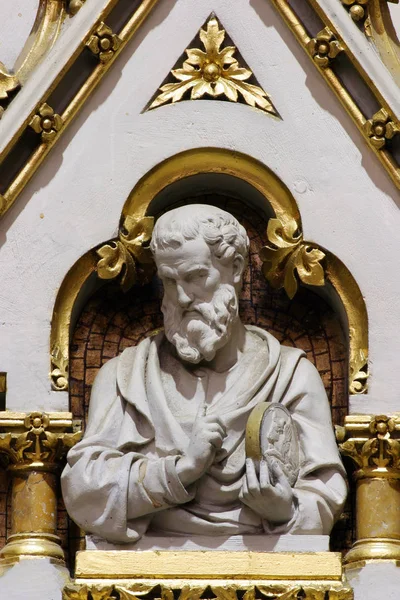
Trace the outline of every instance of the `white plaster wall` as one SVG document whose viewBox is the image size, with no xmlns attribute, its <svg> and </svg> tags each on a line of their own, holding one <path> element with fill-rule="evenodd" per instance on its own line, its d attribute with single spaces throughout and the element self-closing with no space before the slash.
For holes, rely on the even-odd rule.
<svg viewBox="0 0 400 600">
<path fill-rule="evenodd" d="M 333 251 L 353 273 L 366 299 L 370 320 L 371 379 L 369 396 L 356 400 L 356 410 L 383 412 L 399 409 L 397 375 L 400 365 L 400 340 L 393 325 L 400 320 L 400 286 L 397 279 L 400 245 L 398 233 L 400 224 L 399 194 L 381 166 L 279 16 L 265 0 L 235 0 L 235 11 L 230 0 L 164 0 L 123 54 L 11 210 L 0 223 L 2 282 L 0 290 L 0 370 L 8 372 L 7 408 L 18 410 L 40 409 L 55 410 L 67 409 L 67 394 L 50 391 L 49 370 L 50 321 L 56 293 L 68 269 L 89 248 L 115 235 L 122 207 L 134 184 L 155 164 L 176 153 L 193 147 L 214 146 L 237 150 L 251 155 L 268 165 L 292 191 L 302 214 L 305 237 Z M 281 122 L 249 107 L 223 102 L 184 102 L 141 114 L 142 109 L 212 10 L 217 14 L 282 116 Z"/>
<path fill-rule="evenodd" d="M 398 4 L 390 3 L 389 1 L 388 6 L 389 10 L 392 18 L 395 30 L 398 38 L 400 39 L 400 5 Z"/>
<path fill-rule="evenodd" d="M 13 67 L 15 62 L 26 41 L 33 26 L 40 0 L 5 0 L 0 0 L 0 61 L 4 63 L 10 71 Z"/>
</svg>

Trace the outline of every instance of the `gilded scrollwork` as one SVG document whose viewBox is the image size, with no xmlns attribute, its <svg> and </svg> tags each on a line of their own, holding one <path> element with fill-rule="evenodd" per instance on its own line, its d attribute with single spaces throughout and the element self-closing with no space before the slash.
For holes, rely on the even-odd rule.
<svg viewBox="0 0 400 600">
<path fill-rule="evenodd" d="M 284 288 L 288 296 L 292 299 L 298 290 L 298 281 L 295 272 L 302 282 L 310 285 L 321 286 L 325 283 L 324 269 L 320 263 L 324 259 L 325 255 L 320 249 L 305 241 L 296 221 L 291 219 L 285 222 L 275 218 L 268 221 L 267 236 L 269 244 L 262 249 L 260 256 L 263 262 L 263 273 L 272 286 L 278 288 Z"/>
<path fill-rule="evenodd" d="M 190 99 L 194 100 L 202 98 L 207 95 L 212 98 L 224 97 L 233 102 L 238 102 L 239 97 L 248 105 L 259 108 L 273 115 L 277 114 L 266 93 L 260 86 L 247 82 L 253 75 L 251 70 L 240 65 L 235 55 L 238 49 L 234 46 L 225 46 L 221 48 L 227 33 L 220 25 L 216 17 L 212 15 L 208 21 L 205 29 L 200 29 L 199 36 L 204 49 L 196 48 L 185 49 L 187 57 L 180 68 L 171 70 L 172 76 L 177 82 L 169 82 L 160 87 L 161 94 L 158 94 L 148 109 L 153 109 L 168 102 L 174 103 L 182 100 L 186 92 L 190 91 Z"/>
<path fill-rule="evenodd" d="M 367 391 L 369 374 L 368 365 L 367 350 L 351 346 L 350 355 L 349 392 L 352 394 L 363 394 Z M 350 338 L 355 337 L 355 333 L 353 328 L 350 328 Z"/>
<path fill-rule="evenodd" d="M 148 595 L 153 600 L 198 600 L 202 599 L 229 600 L 277 600 L 353 600 L 353 591 L 347 585 L 338 585 L 321 582 L 300 585 L 294 582 L 287 582 L 267 584 L 252 584 L 242 585 L 222 581 L 218 586 L 214 583 L 205 582 L 200 585 L 196 582 L 185 582 L 180 585 L 167 585 L 163 583 L 151 584 L 136 583 L 120 585 L 116 584 L 102 586 L 95 584 L 77 584 L 67 585 L 63 591 L 63 600 L 137 600 L 144 595 Z"/>
<path fill-rule="evenodd" d="M 53 389 L 60 391 L 66 391 L 68 388 L 68 361 L 66 357 L 64 357 L 59 347 L 55 346 L 51 352 L 51 369 L 50 376 Z"/>
<path fill-rule="evenodd" d="M 112 29 L 103 22 L 101 22 L 95 32 L 89 39 L 86 44 L 93 54 L 97 55 L 102 62 L 108 62 L 112 57 L 121 44 L 121 40 L 117 35 L 113 33 Z"/>
<path fill-rule="evenodd" d="M 149 245 L 154 222 L 154 217 L 144 217 L 137 219 L 131 216 L 127 216 L 120 230 L 118 239 L 109 242 L 98 249 L 97 253 L 100 258 L 97 264 L 97 274 L 102 279 L 114 279 L 120 276 L 120 284 L 123 291 L 127 291 L 139 280 L 144 283 L 153 274 L 153 263 Z"/>
<path fill-rule="evenodd" d="M 33 463 L 37 464 L 42 463 L 58 463 L 65 455 L 69 449 L 78 442 L 82 434 L 80 431 L 76 432 L 71 432 L 57 431 L 49 415 L 39 412 L 33 412 L 26 415 L 19 425 L 17 431 L 0 434 L 0 455 L 3 462 L 8 466 L 28 466 Z"/>
<path fill-rule="evenodd" d="M 378 149 L 382 149 L 386 144 L 387 140 L 393 139 L 394 135 L 400 132 L 400 128 L 395 123 L 386 110 L 383 108 L 374 114 L 372 118 L 366 121 L 365 126 L 365 131 L 369 138 L 371 144 Z"/>
<path fill-rule="evenodd" d="M 42 142 L 48 142 L 52 141 L 60 130 L 63 124 L 62 118 L 57 114 L 54 111 L 47 103 L 43 103 L 40 107 L 38 111 L 29 122 L 29 125 L 36 133 L 41 134 Z"/>
<path fill-rule="evenodd" d="M 10 73 L 2 62 L 0 62 L 0 100 L 6 100 L 11 92 L 17 89 L 20 85 L 20 81 L 16 75 Z M 0 106 L 0 119 L 5 109 Z"/>
<path fill-rule="evenodd" d="M 323 30 L 318 33 L 316 37 L 311 39 L 307 44 L 307 48 L 310 54 L 319 67 L 324 68 L 330 66 L 331 62 L 343 49 L 343 47 L 335 37 L 332 31 L 327 26 Z"/>
</svg>

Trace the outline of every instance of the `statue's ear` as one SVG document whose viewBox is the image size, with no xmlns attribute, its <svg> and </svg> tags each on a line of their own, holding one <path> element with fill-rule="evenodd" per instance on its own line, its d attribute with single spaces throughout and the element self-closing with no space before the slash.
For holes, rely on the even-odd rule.
<svg viewBox="0 0 400 600">
<path fill-rule="evenodd" d="M 245 266 L 245 262 L 243 256 L 239 255 L 237 255 L 233 262 L 233 280 L 234 284 L 240 284 Z"/>
</svg>

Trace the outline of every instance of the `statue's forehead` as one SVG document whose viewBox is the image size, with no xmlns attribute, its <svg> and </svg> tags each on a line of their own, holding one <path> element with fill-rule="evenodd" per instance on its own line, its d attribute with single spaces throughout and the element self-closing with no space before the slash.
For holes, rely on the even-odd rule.
<svg viewBox="0 0 400 600">
<path fill-rule="evenodd" d="M 198 237 L 194 240 L 184 241 L 181 245 L 174 247 L 172 245 L 162 249 L 157 249 L 155 253 L 155 258 L 158 268 L 167 267 L 171 268 L 184 269 L 199 265 L 200 266 L 210 266 L 212 263 L 212 255 L 209 247 L 202 237 Z"/>
</svg>

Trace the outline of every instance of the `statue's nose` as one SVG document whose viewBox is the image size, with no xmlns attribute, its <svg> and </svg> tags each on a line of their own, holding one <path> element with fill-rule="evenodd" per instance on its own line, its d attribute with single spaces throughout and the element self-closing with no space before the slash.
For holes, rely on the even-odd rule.
<svg viewBox="0 0 400 600">
<path fill-rule="evenodd" d="M 179 284 L 177 284 L 177 297 L 179 305 L 183 308 L 187 308 L 191 303 L 192 299 L 188 294 L 184 288 Z"/>
</svg>

